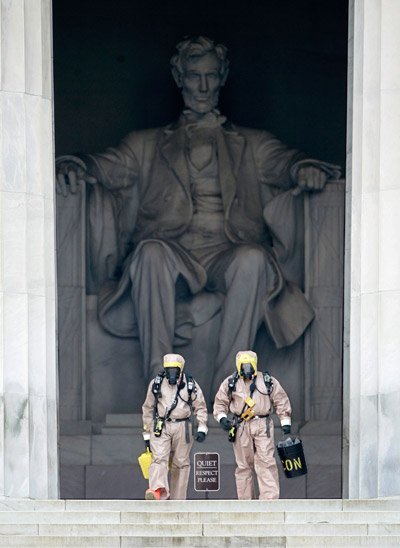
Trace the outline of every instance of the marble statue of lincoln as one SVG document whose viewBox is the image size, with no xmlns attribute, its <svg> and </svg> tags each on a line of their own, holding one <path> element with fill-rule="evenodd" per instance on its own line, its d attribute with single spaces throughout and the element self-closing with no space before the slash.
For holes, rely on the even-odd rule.
<svg viewBox="0 0 400 548">
<path fill-rule="evenodd" d="M 204 290 L 224 294 L 218 352 L 212 365 L 214 392 L 231 370 L 235 355 L 240 349 L 253 347 L 257 331 L 263 322 L 278 348 L 291 345 L 300 337 L 313 319 L 314 313 L 299 288 L 284 277 L 274 248 L 266 210 L 277 193 L 291 190 L 293 195 L 306 191 L 321 191 L 328 179 L 339 175 L 336 166 L 310 159 L 301 151 L 289 148 L 268 132 L 236 126 L 217 110 L 219 94 L 228 77 L 227 48 L 201 36 L 180 42 L 171 62 L 173 76 L 182 93 L 184 108 L 178 120 L 168 126 L 131 132 L 115 147 L 101 153 L 64 157 L 57 160 L 57 181 L 59 193 L 75 192 L 83 182 L 103 186 L 112 192 L 122 191 L 133 206 L 131 218 L 131 248 L 124 260 L 118 281 L 101 289 L 99 297 L 99 320 L 106 330 L 119 336 L 138 334 L 143 354 L 144 375 L 148 379 L 159 370 L 162 356 L 173 352 L 178 288 L 186 287 L 188 294 L 195 295 Z M 126 322 L 119 312 L 122 302 L 129 302 L 130 314 Z"/>
</svg>

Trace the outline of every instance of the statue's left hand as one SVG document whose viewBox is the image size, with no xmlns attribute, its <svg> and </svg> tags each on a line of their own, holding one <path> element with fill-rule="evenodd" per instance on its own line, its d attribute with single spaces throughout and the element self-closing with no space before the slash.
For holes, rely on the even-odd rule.
<svg viewBox="0 0 400 548">
<path fill-rule="evenodd" d="M 316 167 L 312 166 L 304 166 L 299 169 L 297 173 L 296 180 L 297 185 L 292 194 L 295 196 L 299 195 L 302 191 L 318 191 L 323 190 L 326 183 L 328 177 L 326 173 L 322 170 Z"/>
</svg>

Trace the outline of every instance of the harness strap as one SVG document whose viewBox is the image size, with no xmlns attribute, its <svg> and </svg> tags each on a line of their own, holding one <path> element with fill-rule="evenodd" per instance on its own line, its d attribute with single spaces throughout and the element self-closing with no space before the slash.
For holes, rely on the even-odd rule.
<svg viewBox="0 0 400 548">
<path fill-rule="evenodd" d="M 177 390 L 174 399 L 169 409 L 168 408 L 164 417 L 164 420 L 168 420 L 169 419 L 172 412 L 176 407 L 178 403 L 179 391 L 180 389 L 178 385 Z"/>
<path fill-rule="evenodd" d="M 234 427 L 237 428 L 244 420 L 242 417 L 243 414 L 246 409 L 247 406 L 248 408 L 248 404 L 245 402 L 240 414 L 238 415 L 234 414 L 236 415 L 234 416 L 238 418 L 235 421 Z M 256 386 L 256 378 L 254 378 L 251 385 L 250 390 L 250 398 L 251 398 L 255 390 Z"/>
<path fill-rule="evenodd" d="M 176 423 L 181 422 L 185 422 L 185 439 L 186 443 L 190 443 L 189 426 L 189 422 L 191 422 L 191 417 L 187 417 L 185 418 L 173 419 L 169 418 L 165 420 L 168 422 L 171 422 Z"/>
<path fill-rule="evenodd" d="M 171 412 L 176 408 L 178 402 L 179 392 L 179 386 L 178 384 L 176 393 L 173 401 L 169 409 L 168 408 L 164 416 L 165 417 L 160 417 L 158 413 L 158 397 L 155 396 L 154 409 L 153 414 L 154 412 L 154 430 L 156 430 L 156 426 L 158 421 L 161 420 L 163 423 L 169 420 Z"/>
<path fill-rule="evenodd" d="M 267 395 L 270 396 L 273 386 L 272 378 L 266 370 L 263 374 L 264 381 L 267 391 Z M 266 418 L 266 429 L 267 437 L 270 438 L 270 413 L 265 415 L 255 415 L 249 418 L 249 420 L 256 418 Z M 236 429 L 244 420 L 242 416 L 248 404 L 245 403 L 241 412 L 239 415 L 235 415 L 235 423 Z M 250 399 L 256 389 L 256 377 L 254 377 L 250 389 Z M 228 393 L 232 394 L 231 393 L 230 388 L 230 384 L 228 384 Z M 234 378 L 237 374 L 229 379 L 229 382 L 234 380 Z M 236 378 L 235 385 L 236 385 L 237 380 Z"/>
<path fill-rule="evenodd" d="M 154 430 L 155 432 L 157 423 L 159 417 L 158 414 L 158 400 L 161 396 L 161 385 L 165 376 L 165 371 L 161 371 L 163 372 L 158 373 L 155 379 L 154 380 L 152 387 L 152 392 L 154 396 L 153 414 Z"/>
<path fill-rule="evenodd" d="M 238 372 L 235 372 L 233 376 L 229 378 L 228 383 L 228 394 L 230 401 L 232 397 L 232 392 L 236 390 L 236 384 L 239 378 L 239 376 Z"/>
<path fill-rule="evenodd" d="M 185 440 L 188 445 L 190 443 L 189 426 L 189 421 L 185 421 Z"/>
<path fill-rule="evenodd" d="M 264 415 L 254 415 L 254 416 L 249 418 L 249 420 L 251 420 L 255 418 L 266 418 L 270 416 L 271 415 L 268 414 Z M 240 415 L 235 414 L 236 417 L 240 417 Z"/>
<path fill-rule="evenodd" d="M 197 394 L 197 389 L 196 384 L 193 377 L 189 374 L 185 374 L 187 386 L 188 394 L 188 404 L 190 408 L 190 420 L 192 428 L 192 437 L 195 433 L 195 425 L 193 409 L 193 405 L 192 394 Z M 189 435 L 189 429 L 187 424 L 185 427 L 186 439 L 187 444 L 190 442 Z"/>
<path fill-rule="evenodd" d="M 158 410 L 158 400 L 161 396 L 161 385 L 165 376 L 165 371 L 157 375 L 152 387 L 152 391 L 154 395 L 154 405 L 153 410 L 154 430 L 156 430 L 157 421 L 168 422 L 181 422 L 185 421 L 185 438 L 187 443 L 190 443 L 189 428 L 189 421 L 191 422 L 192 428 L 192 434 L 194 437 L 195 431 L 192 394 L 196 394 L 197 392 L 196 384 L 192 376 L 188 374 L 184 374 L 186 379 L 186 383 L 188 394 L 188 401 L 184 400 L 188 405 L 190 409 L 190 416 L 182 419 L 171 419 L 170 416 L 173 411 L 177 406 L 180 395 L 180 391 L 186 384 L 182 382 L 177 385 L 177 389 L 174 400 L 164 416 L 165 417 L 159 417 Z"/>
<path fill-rule="evenodd" d="M 263 373 L 263 377 L 265 385 L 267 389 L 267 392 L 268 396 L 272 393 L 273 387 L 273 383 L 271 375 L 267 372 L 269 371 L 264 371 Z"/>
<path fill-rule="evenodd" d="M 248 422 L 249 422 L 255 418 L 259 418 L 260 419 L 265 418 L 266 420 L 266 429 L 267 437 L 270 438 L 270 422 L 271 422 L 269 413 L 266 415 L 254 415 L 256 416 L 250 418 Z M 235 424 L 237 428 L 243 421 L 243 420 L 240 416 L 240 415 L 235 414 Z"/>
<path fill-rule="evenodd" d="M 266 429 L 267 437 L 270 438 L 270 423 L 271 421 L 269 415 L 267 415 L 266 418 Z"/>
</svg>

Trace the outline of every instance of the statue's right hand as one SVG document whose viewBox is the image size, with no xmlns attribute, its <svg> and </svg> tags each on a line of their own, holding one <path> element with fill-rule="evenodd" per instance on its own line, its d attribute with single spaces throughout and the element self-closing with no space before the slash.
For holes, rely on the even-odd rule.
<svg viewBox="0 0 400 548">
<path fill-rule="evenodd" d="M 56 167 L 56 192 L 63 195 L 65 197 L 70 193 L 75 194 L 81 190 L 83 183 L 88 183 L 93 184 L 97 182 L 97 179 L 87 173 L 86 166 L 77 159 L 79 161 L 69 160 L 57 162 Z"/>
</svg>

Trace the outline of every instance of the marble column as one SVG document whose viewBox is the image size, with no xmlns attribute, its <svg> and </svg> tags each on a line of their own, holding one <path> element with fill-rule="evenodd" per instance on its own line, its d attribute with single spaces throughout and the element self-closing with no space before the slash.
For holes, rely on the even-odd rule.
<svg viewBox="0 0 400 548">
<path fill-rule="evenodd" d="M 346 284 L 347 290 L 345 301 L 350 304 L 345 317 L 345 371 L 344 418 L 345 493 L 351 498 L 400 496 L 400 476 L 398 472 L 400 449 L 400 333 L 399 329 L 400 309 L 400 32 L 400 0 L 354 0 L 350 2 L 349 39 L 350 66 L 349 71 L 348 171 L 346 178 L 349 183 L 347 202 Z"/>
<path fill-rule="evenodd" d="M 58 498 L 57 415 L 56 332 L 55 303 L 55 279 L 53 141 L 51 0 L 0 0 L 0 200 L 1 214 L 0 237 L 0 261 L 0 391 L 1 395 L 0 424 L 0 497 Z"/>
</svg>

